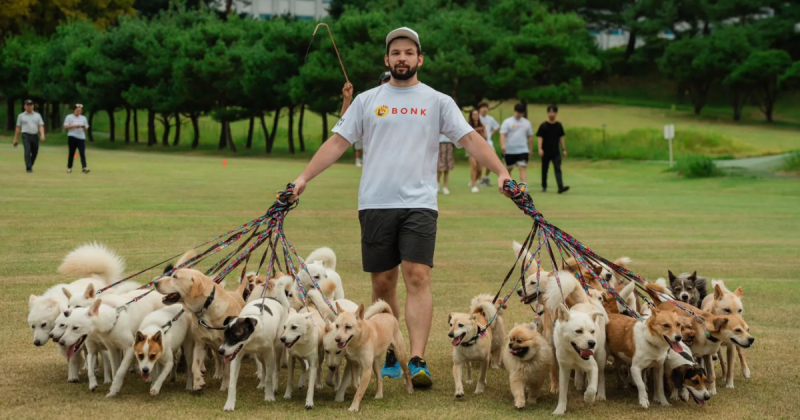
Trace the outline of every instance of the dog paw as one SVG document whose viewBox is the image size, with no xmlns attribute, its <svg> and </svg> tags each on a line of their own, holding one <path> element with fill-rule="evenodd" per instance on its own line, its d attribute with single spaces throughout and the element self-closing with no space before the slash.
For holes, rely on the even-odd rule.
<svg viewBox="0 0 800 420">
<path fill-rule="evenodd" d="M 150 395 L 155 397 L 156 396 L 159 394 L 159 390 L 155 388 L 152 388 L 150 391 Z"/>
<path fill-rule="evenodd" d="M 114 391 L 110 391 L 106 396 L 108 398 L 112 398 L 116 396 L 117 394 L 118 393 Z"/>
<path fill-rule="evenodd" d="M 288 400 L 292 398 L 292 394 L 290 393 L 285 393 L 283 397 L 283 398 Z"/>
<path fill-rule="evenodd" d="M 726 388 L 730 388 L 730 389 L 734 388 L 734 383 L 727 383 L 726 386 Z"/>
<path fill-rule="evenodd" d="M 359 407 L 357 406 L 352 406 L 348 408 L 349 413 L 350 412 L 357 412 L 359 411 Z"/>
<path fill-rule="evenodd" d="M 456 393 L 455 396 L 455 398 L 459 399 L 464 397 L 464 393 Z"/>
<path fill-rule="evenodd" d="M 556 415 L 564 415 L 566 411 L 566 408 L 557 407 L 555 411 L 551 414 Z"/>
<path fill-rule="evenodd" d="M 264 399 L 265 401 L 270 402 L 274 402 L 276 400 L 274 395 L 266 395 Z"/>
<path fill-rule="evenodd" d="M 515 408 L 518 410 L 522 410 L 526 407 L 523 405 L 515 405 Z"/>
<path fill-rule="evenodd" d="M 661 405 L 666 407 L 671 405 L 666 399 L 661 401 L 660 402 Z"/>
<path fill-rule="evenodd" d="M 474 381 L 470 378 L 466 378 L 464 382 L 467 384 L 472 384 L 473 382 Z"/>
<path fill-rule="evenodd" d="M 473 392 L 476 394 L 480 394 L 484 392 L 484 388 L 480 387 L 482 388 L 475 388 L 477 389 Z"/>
<path fill-rule="evenodd" d="M 68 381 L 68 383 L 78 383 L 80 381 L 79 378 L 69 378 Z"/>
<path fill-rule="evenodd" d="M 321 384 L 317 384 L 315 388 L 317 389 L 315 390 L 321 390 L 323 389 L 323 385 Z"/>
<path fill-rule="evenodd" d="M 584 401 L 589 404 L 594 403 L 594 402 L 596 398 L 596 391 L 594 392 L 591 390 L 587 390 L 584 394 Z"/>
<path fill-rule="evenodd" d="M 91 385 L 89 388 L 89 389 L 91 392 L 95 392 L 98 387 L 98 385 L 94 384 L 96 385 Z"/>
<path fill-rule="evenodd" d="M 224 407 L 224 411 L 227 412 L 233 412 L 235 409 L 235 402 L 231 402 L 233 403 L 226 403 L 226 405 Z"/>
<path fill-rule="evenodd" d="M 605 393 L 602 393 L 598 392 L 596 397 L 596 401 L 606 401 L 606 397 Z"/>
<path fill-rule="evenodd" d="M 749 369 L 746 370 L 742 372 L 744 378 L 746 379 L 750 379 L 751 376 L 750 371 Z"/>
<path fill-rule="evenodd" d="M 642 408 L 647 409 L 649 408 L 649 402 L 647 398 L 643 398 L 645 399 L 640 399 L 640 401 L 639 402 L 642 407 Z"/>
<path fill-rule="evenodd" d="M 554 394 L 558 394 L 558 388 L 556 385 L 555 387 L 551 385 L 550 392 L 550 393 Z"/>
<path fill-rule="evenodd" d="M 308 403 L 305 405 L 305 409 L 308 410 L 312 410 L 314 409 L 314 405 L 313 403 L 309 404 Z"/>
</svg>

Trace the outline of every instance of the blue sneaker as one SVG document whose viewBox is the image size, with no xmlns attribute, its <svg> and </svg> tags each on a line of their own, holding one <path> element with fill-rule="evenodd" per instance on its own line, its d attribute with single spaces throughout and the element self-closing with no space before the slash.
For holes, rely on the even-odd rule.
<svg viewBox="0 0 800 420">
<path fill-rule="evenodd" d="M 386 355 L 385 363 L 381 371 L 381 376 L 384 378 L 396 379 L 402 377 L 402 371 L 398 361 L 393 350 L 388 348 Z"/>
<path fill-rule="evenodd" d="M 431 375 L 424 360 L 417 356 L 414 356 L 409 363 L 409 367 L 413 388 L 428 388 L 432 386 L 432 380 Z"/>
</svg>

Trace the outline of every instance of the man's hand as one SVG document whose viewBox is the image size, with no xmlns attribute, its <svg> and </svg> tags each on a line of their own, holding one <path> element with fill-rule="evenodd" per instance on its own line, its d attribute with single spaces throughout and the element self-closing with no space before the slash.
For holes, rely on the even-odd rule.
<svg viewBox="0 0 800 420">
<path fill-rule="evenodd" d="M 15 137 L 13 140 L 13 147 L 17 147 L 18 145 L 18 139 Z"/>
<path fill-rule="evenodd" d="M 563 150 L 563 155 L 566 159 L 567 155 L 568 157 L 567 150 Z"/>
<path fill-rule="evenodd" d="M 538 153 L 540 157 L 544 157 L 544 153 L 543 149 L 540 148 L 538 151 Z"/>
<path fill-rule="evenodd" d="M 45 142 L 45 137 L 43 134 L 40 138 L 40 140 L 42 143 Z"/>
<path fill-rule="evenodd" d="M 351 83 L 346 83 L 343 88 L 342 92 L 345 100 L 351 100 L 353 96 L 353 87 Z"/>
<path fill-rule="evenodd" d="M 498 175 L 498 186 L 500 193 L 506 195 L 504 190 L 504 186 L 505 182 L 511 179 L 509 174 L 507 170 L 503 173 Z"/>
<path fill-rule="evenodd" d="M 305 190 L 307 182 L 301 177 L 294 181 L 294 188 L 293 193 L 289 200 L 291 202 L 295 202 Z"/>
</svg>

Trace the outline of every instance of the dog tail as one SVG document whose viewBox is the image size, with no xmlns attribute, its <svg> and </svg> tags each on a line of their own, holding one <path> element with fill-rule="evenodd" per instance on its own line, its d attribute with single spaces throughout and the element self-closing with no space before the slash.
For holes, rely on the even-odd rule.
<svg viewBox="0 0 800 420">
<path fill-rule="evenodd" d="M 324 267 L 331 270 L 336 271 L 337 260 L 335 252 L 331 248 L 327 247 L 323 247 L 315 250 L 304 260 L 308 263 L 312 263 L 316 261 L 321 261 Z"/>
<path fill-rule="evenodd" d="M 522 244 L 521 244 L 514 240 L 512 243 L 512 249 L 514 250 L 514 254 L 515 256 L 519 256 L 520 255 L 520 251 L 522 251 Z M 532 257 L 527 249 L 523 252 L 522 258 L 522 262 L 523 264 L 527 264 L 528 262 Z"/>
<path fill-rule="evenodd" d="M 667 280 L 665 278 L 661 277 L 657 279 L 655 283 L 656 284 L 666 289 L 668 288 Z"/>
<path fill-rule="evenodd" d="M 477 306 L 471 307 L 471 313 L 475 314 L 478 313 L 482 314 L 487 321 L 491 321 L 497 313 L 497 308 L 489 301 L 480 301 L 482 302 L 477 302 Z M 494 326 L 498 325 L 495 322 Z"/>
<path fill-rule="evenodd" d="M 655 283 L 647 282 L 645 285 L 646 292 L 655 303 L 660 303 L 664 301 L 660 294 L 666 295 L 671 298 L 673 297 L 670 291 L 665 287 L 661 285 Z"/>
<path fill-rule="evenodd" d="M 614 264 L 621 267 L 627 267 L 632 261 L 632 259 L 628 257 L 620 257 L 614 261 Z"/>
<path fill-rule="evenodd" d="M 196 251 L 193 249 L 188 251 L 180 257 L 176 264 L 178 266 L 179 266 L 185 263 L 191 259 L 196 257 L 197 255 Z"/>
<path fill-rule="evenodd" d="M 102 280 L 109 284 L 116 280 L 121 278 L 125 268 L 125 263 L 122 257 L 102 244 L 96 242 L 92 243 L 88 243 L 79 247 L 67 254 L 62 263 L 58 269 L 59 273 L 73 277 L 82 278 L 94 277 Z"/>
<path fill-rule="evenodd" d="M 559 270 L 558 276 L 559 281 L 555 281 L 555 274 L 552 274 L 545 293 L 545 307 L 552 311 L 556 311 L 565 300 L 569 296 L 574 292 L 581 287 L 578 281 L 573 274 L 567 271 Z M 588 297 L 581 289 L 581 293 L 575 293 L 576 297 L 582 296 L 584 299 L 579 299 L 579 303 L 588 303 Z"/>
<path fill-rule="evenodd" d="M 330 307 L 326 304 L 320 291 L 315 288 L 308 291 L 308 296 L 311 301 L 320 313 L 323 319 L 334 321 L 336 317 Z"/>
<path fill-rule="evenodd" d="M 282 276 L 276 280 L 274 291 L 276 300 L 284 307 L 284 310 L 288 311 L 291 306 L 289 301 L 286 295 L 286 288 L 295 280 L 290 276 Z"/>
<path fill-rule="evenodd" d="M 364 315 L 364 319 L 369 319 L 374 316 L 383 313 L 385 313 L 393 316 L 393 312 L 389 304 L 382 300 L 378 300 L 367 308 Z"/>
</svg>

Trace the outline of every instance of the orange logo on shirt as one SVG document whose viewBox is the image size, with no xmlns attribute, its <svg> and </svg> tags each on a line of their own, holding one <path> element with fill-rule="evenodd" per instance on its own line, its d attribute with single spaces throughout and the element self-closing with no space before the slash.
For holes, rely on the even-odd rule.
<svg viewBox="0 0 800 420">
<path fill-rule="evenodd" d="M 394 115 L 398 114 L 403 115 L 412 115 L 427 116 L 426 109 L 412 108 L 389 108 L 388 106 L 382 105 L 375 110 L 375 115 L 380 118 L 384 117 L 390 113 Z"/>
<path fill-rule="evenodd" d="M 387 106 L 383 105 L 378 107 L 375 111 L 375 115 L 378 117 L 384 117 L 389 114 L 389 109 Z"/>
</svg>

